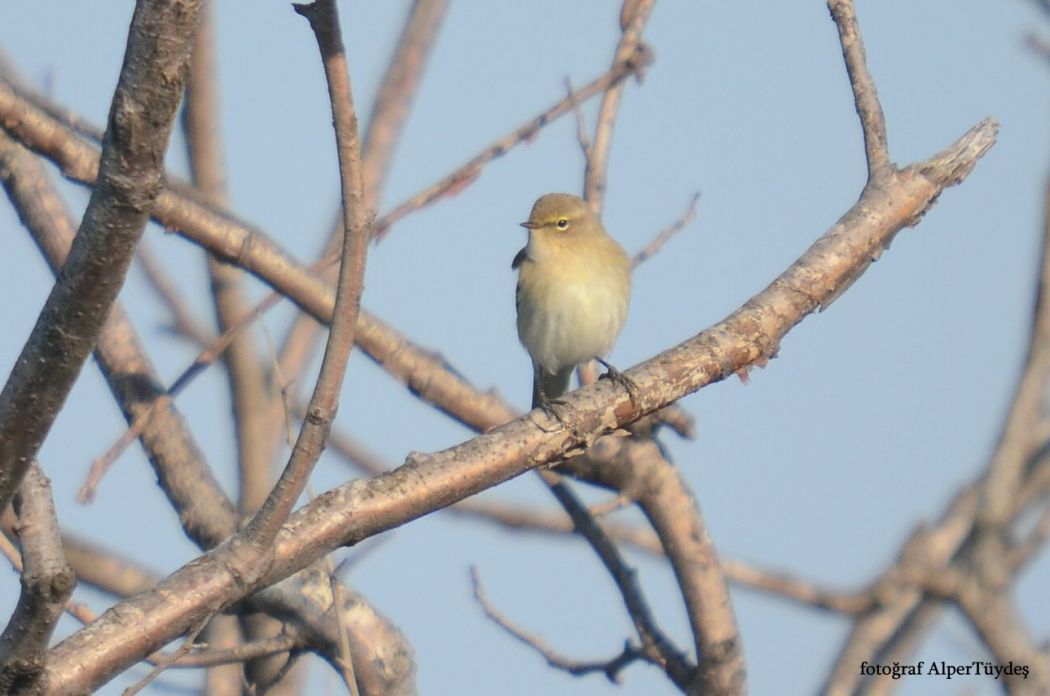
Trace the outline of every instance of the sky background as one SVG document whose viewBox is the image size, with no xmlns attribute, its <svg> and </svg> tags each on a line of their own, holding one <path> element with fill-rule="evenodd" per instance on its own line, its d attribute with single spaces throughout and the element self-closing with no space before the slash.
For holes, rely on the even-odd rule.
<svg viewBox="0 0 1050 696">
<path fill-rule="evenodd" d="M 952 495 L 979 472 L 993 446 L 1023 358 L 1033 296 L 1044 181 L 1050 161 L 1048 63 L 1023 45 L 1028 32 L 1050 35 L 1050 22 L 1027 0 L 859 0 L 857 9 L 869 60 L 887 118 L 891 158 L 904 165 L 942 150 L 986 115 L 1000 120 L 1000 139 L 961 186 L 952 189 L 825 313 L 808 318 L 785 338 L 778 357 L 744 384 L 732 378 L 681 401 L 699 424 L 697 441 L 661 436 L 694 493 L 721 554 L 846 590 L 860 587 L 886 566 L 918 523 L 935 520 Z M 631 315 L 611 360 L 627 368 L 693 335 L 736 309 L 791 263 L 856 200 L 866 177 L 862 141 L 835 29 L 823 1 L 724 3 L 660 0 L 644 35 L 657 57 L 642 84 L 629 83 L 615 132 L 604 221 L 630 253 L 681 215 L 695 191 L 703 192 L 697 219 L 635 273 Z M 476 565 L 493 603 L 571 658 L 611 658 L 632 633 L 622 602 L 593 553 L 580 541 L 553 542 L 436 514 L 390 533 L 346 578 L 404 631 L 416 652 L 420 694 L 675 694 L 656 668 L 632 665 L 617 688 L 598 676 L 574 678 L 556 671 L 485 619 L 471 597 L 467 568 Z M 521 408 L 529 401 L 531 368 L 514 330 L 512 257 L 525 239 L 518 224 L 541 193 L 582 189 L 582 161 L 571 116 L 497 161 L 463 192 L 403 220 L 369 256 L 363 305 L 446 359 L 480 388 L 493 388 Z M 579 87 L 608 69 L 618 35 L 619 3 L 453 1 L 392 167 L 380 212 L 387 211 L 562 97 L 566 75 Z M 220 85 L 231 206 L 304 262 L 315 258 L 334 214 L 338 185 L 329 110 L 313 35 L 286 2 L 223 3 L 218 9 Z M 137 447 L 122 457 L 89 507 L 73 500 L 91 461 L 120 436 L 125 426 L 94 364 L 87 365 L 39 457 L 54 486 L 61 524 L 165 573 L 195 557 Z M 29 82 L 94 123 L 104 123 L 123 54 L 131 3 L 0 3 L 0 45 Z M 818 688 L 849 629 L 845 619 L 735 587 L 733 592 L 752 694 L 807 694 Z M 472 433 L 418 401 L 362 355 L 354 353 L 337 424 L 395 464 L 411 450 L 442 450 Z M 8 374 L 52 285 L 48 269 L 5 201 L 0 208 L 0 373 Z M 365 121 L 409 3 L 339 3 L 355 98 Z M 235 463 L 224 377 L 213 368 L 177 399 L 221 480 L 233 490 Z M 194 348 L 164 332 L 166 317 L 134 266 L 121 297 L 166 381 L 192 361 Z M 145 237 L 195 306 L 208 318 L 205 265 L 199 249 L 152 226 Z M 629 554 L 660 621 L 683 648 L 691 643 L 679 596 L 665 564 Z M 1037 642 L 1050 636 L 1050 558 L 1044 552 L 1021 578 L 1016 597 Z M 949 612 L 914 658 L 963 662 L 986 657 L 965 624 Z M 902 694 L 999 693 L 992 681 L 924 678 L 902 684 Z M 554 507 L 534 476 L 523 477 L 486 494 L 486 498 Z M 310 483 L 316 493 L 338 485 L 353 474 L 326 454 Z M 17 575 L 0 570 L 0 612 L 9 613 L 17 596 Z M 265 330 L 278 343 L 293 314 L 286 306 L 266 316 Z M 184 142 L 177 132 L 169 150 L 169 170 L 185 174 Z M 324 666 L 314 669 L 313 693 L 341 693 Z M 113 695 L 146 673 L 137 666 L 101 691 Z M 73 210 L 83 211 L 87 190 L 62 184 Z M 81 589 L 77 596 L 101 612 L 107 598 Z M 193 684 L 198 676 L 168 672 L 162 682 Z M 268 353 L 266 333 L 256 329 L 260 356 Z M 267 290 L 252 280 L 253 299 Z"/>
</svg>

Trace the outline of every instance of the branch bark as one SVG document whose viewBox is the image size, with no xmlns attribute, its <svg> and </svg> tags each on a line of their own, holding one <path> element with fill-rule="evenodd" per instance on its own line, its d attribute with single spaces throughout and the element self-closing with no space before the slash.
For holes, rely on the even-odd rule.
<svg viewBox="0 0 1050 696">
<path fill-rule="evenodd" d="M 0 508 L 6 506 L 39 449 L 93 347 L 124 280 L 137 243 L 163 185 L 163 158 L 182 91 L 200 9 L 200 0 L 171 0 L 138 3 L 131 23 L 126 53 L 111 107 L 96 184 L 69 257 L 0 396 Z"/>
<path fill-rule="evenodd" d="M 22 589 L 15 611 L 0 638 L 0 694 L 32 693 L 37 688 L 46 663 L 48 646 L 53 631 L 76 584 L 76 578 L 63 553 L 60 533 L 49 481 L 35 462 L 24 478 L 14 502 L 18 520 L 16 528 L 22 557 L 21 582 Z"/>
</svg>

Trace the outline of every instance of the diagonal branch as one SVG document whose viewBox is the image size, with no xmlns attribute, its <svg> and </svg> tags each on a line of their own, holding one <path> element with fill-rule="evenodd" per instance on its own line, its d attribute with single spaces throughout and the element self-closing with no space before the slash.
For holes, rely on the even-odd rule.
<svg viewBox="0 0 1050 696">
<path fill-rule="evenodd" d="M 169 0 L 149 3 L 139 2 L 133 15 L 124 62 L 114 94 L 95 187 L 69 257 L 0 396 L 0 508 L 6 506 L 47 435 L 95 343 L 119 291 L 150 212 L 162 188 L 164 155 L 183 85 L 200 9 L 200 0 Z"/>
<path fill-rule="evenodd" d="M 236 526 L 234 509 L 213 474 L 187 424 L 170 399 L 158 397 L 165 391 L 135 329 L 117 300 L 95 345 L 95 361 L 128 422 L 139 424 L 136 432 L 154 470 L 160 486 L 178 515 L 186 535 L 203 548 L 210 548 L 234 532 Z M 14 208 L 54 274 L 58 275 L 66 260 L 76 231 L 75 224 L 38 158 L 0 132 L 0 178 Z"/>
<path fill-rule="evenodd" d="M 593 141 L 585 150 L 586 162 L 584 177 L 584 197 L 595 212 L 600 212 L 603 207 L 606 188 L 608 164 L 615 121 L 625 85 L 622 81 L 611 85 L 604 91 L 597 119 Z M 614 55 L 613 66 L 633 63 L 644 67 L 652 58 L 640 37 L 647 22 L 655 0 L 625 0 L 622 6 L 620 19 L 622 34 Z"/>
<path fill-rule="evenodd" d="M 564 671 L 574 676 L 580 676 L 597 672 L 603 673 L 610 682 L 618 684 L 620 680 L 620 672 L 634 661 L 647 659 L 645 653 L 628 641 L 619 655 L 609 660 L 599 661 L 586 661 L 572 660 L 561 655 L 548 646 L 538 637 L 515 625 L 491 603 L 484 591 L 476 568 L 472 567 L 470 571 L 473 593 L 475 599 L 481 607 L 486 616 L 517 640 L 532 648 L 542 656 L 550 666 Z"/>
<path fill-rule="evenodd" d="M 941 154 L 896 173 L 890 186 L 868 188 L 857 203 L 785 272 L 733 314 L 711 328 L 626 372 L 637 386 L 634 400 L 620 387 L 603 381 L 565 396 L 564 427 L 549 427 L 538 410 L 438 454 L 412 456 L 398 469 L 369 481 L 353 481 L 322 495 L 291 516 L 276 539 L 274 562 L 265 575 L 248 581 L 222 564 L 219 552 L 208 553 L 164 579 L 155 590 L 126 600 L 51 650 L 48 679 L 55 692 L 94 689 L 115 672 L 189 629 L 198 613 L 227 605 L 308 565 L 334 547 L 354 543 L 417 518 L 539 466 L 564 459 L 608 432 L 773 354 L 788 331 L 864 270 L 877 250 L 883 250 L 901 229 L 917 220 L 947 187 L 962 180 L 995 141 L 998 126 L 990 120 L 980 123 Z M 135 626 L 124 626 L 121 617 L 135 615 Z M 170 602 L 168 597 L 180 597 L 186 601 Z"/>
<path fill-rule="evenodd" d="M 387 175 L 408 114 L 420 83 L 434 43 L 448 8 L 449 0 L 414 0 L 394 53 L 385 72 L 371 112 L 362 148 L 362 173 L 365 189 L 365 208 L 373 211 L 380 202 Z"/>
<path fill-rule="evenodd" d="M 204 548 L 212 548 L 236 530 L 236 511 L 216 481 L 180 414 L 169 400 L 159 405 L 156 396 L 165 391 L 133 328 L 117 302 L 100 338 L 94 354 L 107 382 L 145 448 L 160 485 L 174 507 L 188 536 Z M 0 176 L 18 214 L 53 269 L 61 268 L 75 231 L 62 202 L 48 178 L 40 159 L 0 133 Z M 310 644 L 327 657 L 339 631 L 332 619 L 314 606 L 292 583 L 291 579 L 286 587 L 267 589 L 264 606 L 260 594 L 252 598 L 249 609 L 275 614 L 311 636 Z M 351 621 L 353 632 L 366 632 L 372 639 L 352 641 L 361 664 L 369 665 L 369 674 L 383 668 L 387 685 L 411 680 L 411 664 L 381 659 L 383 654 L 406 655 L 405 640 L 393 629 L 376 618 L 359 597 Z M 104 563 L 97 552 L 86 558 L 79 546 L 66 544 L 66 554 L 77 573 L 105 573 L 108 582 L 122 575 Z M 224 350 L 223 338 L 196 361 L 208 362 Z M 253 313 L 259 313 L 283 296 L 272 293 Z M 144 591 L 142 585 L 125 593 Z M 368 693 L 384 693 L 390 690 L 378 689 Z M 175 383 L 185 383 L 182 376 Z"/>
<path fill-rule="evenodd" d="M 642 645 L 642 651 L 649 661 L 660 666 L 674 683 L 685 692 L 694 681 L 696 668 L 673 644 L 656 623 L 636 580 L 634 571 L 627 566 L 626 562 L 609 536 L 597 523 L 559 474 L 543 469 L 536 469 L 542 479 L 572 520 L 575 531 L 585 538 L 592 547 L 616 584 Z"/>
</svg>

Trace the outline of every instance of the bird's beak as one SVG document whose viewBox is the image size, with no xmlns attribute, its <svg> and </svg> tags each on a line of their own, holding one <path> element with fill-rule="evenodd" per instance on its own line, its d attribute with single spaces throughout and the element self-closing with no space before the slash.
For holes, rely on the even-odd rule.
<svg viewBox="0 0 1050 696">
<path fill-rule="evenodd" d="M 531 221 L 521 222 L 520 225 L 522 227 L 530 230 L 538 228 L 540 225 Z"/>
</svg>

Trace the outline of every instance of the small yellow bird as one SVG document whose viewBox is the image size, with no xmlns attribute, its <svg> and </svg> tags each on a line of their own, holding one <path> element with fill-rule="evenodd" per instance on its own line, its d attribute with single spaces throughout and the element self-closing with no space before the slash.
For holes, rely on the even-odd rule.
<svg viewBox="0 0 1050 696">
<path fill-rule="evenodd" d="M 528 244 L 514 257 L 512 265 L 519 273 L 516 292 L 517 324 L 519 339 L 532 359 L 534 374 L 532 407 L 547 407 L 551 401 L 568 391 L 571 374 L 575 367 L 595 358 L 607 368 L 609 376 L 619 380 L 631 391 L 633 384 L 601 358 L 612 348 L 626 320 L 630 291 L 630 264 L 626 252 L 606 231 L 598 217 L 581 198 L 570 194 L 554 193 L 540 197 L 535 203 L 527 222 L 520 224 L 529 230 Z"/>
</svg>

